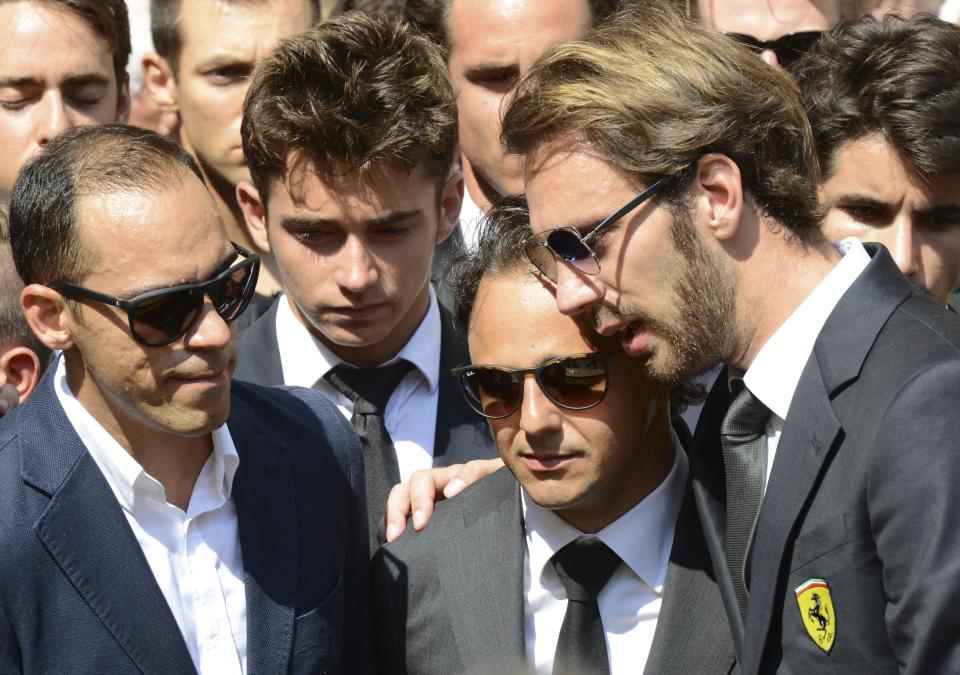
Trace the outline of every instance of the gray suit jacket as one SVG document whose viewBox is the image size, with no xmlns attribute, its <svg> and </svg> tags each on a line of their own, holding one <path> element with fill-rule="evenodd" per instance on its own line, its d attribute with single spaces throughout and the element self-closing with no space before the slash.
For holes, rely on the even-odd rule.
<svg viewBox="0 0 960 675">
<path fill-rule="evenodd" d="M 439 504 L 427 528 L 419 534 L 409 529 L 399 540 L 378 550 L 371 572 L 378 665 L 382 673 L 436 674 L 457 673 L 527 673 L 524 640 L 523 574 L 525 546 L 518 482 L 505 467 L 475 484 L 458 497 Z M 691 497 L 688 493 L 678 521 L 654 643 L 645 672 L 651 674 L 730 673 L 734 665 L 734 649 Z"/>
<path fill-rule="evenodd" d="M 491 438 L 488 424 L 467 405 L 450 370 L 454 367 L 468 363 L 469 356 L 464 343 L 454 328 L 449 313 L 441 307 L 441 351 L 438 405 L 435 432 L 433 465 L 438 468 L 475 459 L 495 457 L 497 453 Z M 265 314 L 238 336 L 238 362 L 235 378 L 267 386 L 283 386 L 283 375 L 276 335 L 276 317 L 278 303 L 275 302 Z"/>
<path fill-rule="evenodd" d="M 872 261 L 838 304 L 822 330 L 801 377 L 783 429 L 757 525 L 750 561 L 748 613 L 745 624 L 740 620 L 723 556 L 724 484 L 718 427 L 728 404 L 726 386 L 715 387 L 700 419 L 692 452 L 691 473 L 697 503 L 745 673 L 959 673 L 960 669 L 960 497 L 956 484 L 960 473 L 960 319 L 910 286 L 881 246 L 869 245 Z M 796 592 L 813 579 L 827 583 L 816 606 Z"/>
<path fill-rule="evenodd" d="M 31 399 L 0 422 L 0 673 L 191 673 L 195 670 L 181 633 L 139 545 L 108 483 L 74 430 L 54 394 L 52 367 Z M 284 391 L 234 383 L 228 427 L 241 460 L 233 484 L 246 591 L 248 673 L 367 673 L 371 667 L 366 642 L 369 626 L 365 498 L 357 439 L 339 412 L 318 393 L 301 389 Z"/>
</svg>

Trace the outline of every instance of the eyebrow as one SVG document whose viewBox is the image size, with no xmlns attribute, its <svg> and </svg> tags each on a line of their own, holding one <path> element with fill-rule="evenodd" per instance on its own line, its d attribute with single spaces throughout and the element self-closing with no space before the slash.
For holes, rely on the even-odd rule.
<svg viewBox="0 0 960 675">
<path fill-rule="evenodd" d="M 340 226 L 340 221 L 310 216 L 289 216 L 282 219 L 281 226 L 287 229 L 330 227 L 336 228 Z M 415 209 L 393 212 L 363 222 L 369 227 L 378 227 L 392 224 L 421 215 L 423 213 L 422 209 Z"/>
<path fill-rule="evenodd" d="M 179 282 L 162 286 L 136 287 L 116 297 L 128 300 L 141 294 L 156 290 L 162 290 L 186 284 L 202 283 L 215 277 L 230 268 L 234 260 L 239 254 L 236 250 L 232 250 L 222 261 L 218 262 L 211 272 L 201 279 L 196 279 L 192 281 Z"/>
<path fill-rule="evenodd" d="M 69 76 L 62 81 L 62 85 L 73 87 L 79 87 L 91 85 L 108 86 L 111 84 L 110 80 L 104 75 L 97 73 L 86 73 Z M 43 86 L 46 82 L 40 78 L 29 76 L 21 76 L 17 77 L 12 77 L 0 78 L 0 88 L 5 87 L 18 87 Z"/>
</svg>

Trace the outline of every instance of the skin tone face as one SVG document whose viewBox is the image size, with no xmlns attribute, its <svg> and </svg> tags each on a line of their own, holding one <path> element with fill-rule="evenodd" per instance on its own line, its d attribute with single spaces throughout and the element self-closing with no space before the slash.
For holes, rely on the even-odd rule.
<svg viewBox="0 0 960 675">
<path fill-rule="evenodd" d="M 307 165 L 297 164 L 292 168 L 287 181 L 274 180 L 265 213 L 256 189 L 244 182 L 237 192 L 256 245 L 274 254 L 287 298 L 296 316 L 322 342 L 343 360 L 359 366 L 375 366 L 395 356 L 417 329 L 429 306 L 429 282 L 434 246 L 448 235 L 459 215 L 463 183 L 459 173 L 442 185 L 417 170 L 412 173 L 388 167 L 372 174 L 366 186 L 354 176 L 331 186 Z"/>
<path fill-rule="evenodd" d="M 926 181 L 910 171 L 893 147 L 878 134 L 844 143 L 834 156 L 832 176 L 822 184 L 821 198 L 829 210 L 823 228 L 829 239 L 840 239 L 852 236 L 864 241 L 878 242 L 887 247 L 899 267 L 909 279 L 943 305 L 960 277 L 960 173 L 941 174 Z"/>
<path fill-rule="evenodd" d="M 126 82 L 118 87 L 108 43 L 100 37 L 78 15 L 57 8 L 49 2 L 0 2 L 0 26 L 4 26 L 4 46 L 0 53 L 0 145 L 4 150 L 4 159 L 0 164 L 0 204 L 6 203 L 21 166 L 47 142 L 69 127 L 106 123 L 124 119 L 129 105 Z"/>
<path fill-rule="evenodd" d="M 721 258 L 705 245 L 685 214 L 676 215 L 653 199 L 646 202 L 589 242 L 601 263 L 598 275 L 585 275 L 564 264 L 557 266 L 557 305 L 564 314 L 587 313 L 595 329 L 604 337 L 622 333 L 623 345 L 629 355 L 645 359 L 647 375 L 671 385 L 712 366 L 733 351 L 734 284 Z M 641 191 L 586 145 L 559 141 L 541 149 L 527 159 L 526 186 L 533 232 L 538 233 L 558 227 L 571 227 L 585 234 Z"/>
<path fill-rule="evenodd" d="M 523 189 L 521 166 L 517 157 L 506 155 L 500 143 L 500 120 L 503 101 L 536 59 L 556 43 L 580 38 L 591 26 L 592 20 L 586 1 L 581 0 L 455 0 L 450 5 L 447 30 L 450 47 L 448 66 L 458 102 L 459 138 L 468 192 L 481 208 L 485 208 L 500 195 L 521 193 Z"/>
<path fill-rule="evenodd" d="M 535 502 L 550 509 L 584 532 L 595 532 L 619 517 L 653 490 L 667 474 L 674 458 L 670 438 L 667 388 L 657 386 L 643 376 L 641 364 L 622 353 L 611 358 L 607 396 L 596 408 L 573 412 L 557 406 L 544 395 L 532 374 L 525 376 L 521 408 L 509 418 L 489 421 L 502 459 Z M 535 367 L 548 358 L 616 349 L 618 340 L 598 338 L 586 321 L 559 314 L 553 294 L 539 279 L 525 275 L 487 278 L 481 283 L 473 313 L 468 337 L 472 363 L 520 368 Z"/>
<path fill-rule="evenodd" d="M 35 330 L 39 324 L 45 344 L 65 351 L 69 385 L 81 403 L 134 456 L 149 454 L 149 449 L 166 448 L 166 453 L 199 449 L 204 458 L 210 444 L 208 433 L 225 422 L 229 409 L 230 376 L 235 365 L 234 329 L 221 319 L 207 298 L 198 323 L 183 337 L 169 346 L 143 347 L 132 339 L 125 312 L 103 303 L 83 300 L 75 311 L 52 289 L 30 285 L 20 299 Z M 91 271 L 79 283 L 85 287 L 121 298 L 166 286 L 208 279 L 237 260 L 208 192 L 196 177 L 185 173 L 164 192 L 110 192 L 82 198 L 77 206 L 77 220 L 83 242 L 95 252 Z M 150 471 L 146 457 L 140 461 Z M 171 444 L 171 435 L 179 438 Z"/>
<path fill-rule="evenodd" d="M 709 28 L 726 33 L 736 33 L 749 35 L 761 40 L 769 41 L 791 33 L 828 30 L 839 22 L 841 18 L 839 4 L 836 0 L 699 0 L 699 11 L 702 22 Z M 776 54 L 771 50 L 764 50 L 760 55 L 768 64 L 778 65 Z"/>
</svg>

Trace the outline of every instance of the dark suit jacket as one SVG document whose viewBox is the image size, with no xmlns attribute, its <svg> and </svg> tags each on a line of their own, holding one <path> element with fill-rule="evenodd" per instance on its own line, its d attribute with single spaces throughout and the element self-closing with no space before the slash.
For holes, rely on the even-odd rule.
<svg viewBox="0 0 960 675">
<path fill-rule="evenodd" d="M 400 539 L 379 549 L 371 569 L 375 630 L 378 642 L 378 663 L 383 673 L 527 673 L 524 639 L 523 569 L 525 546 L 518 482 L 505 467 L 475 484 L 455 499 L 439 503 L 427 528 L 419 534 L 409 528 Z M 733 645 L 692 499 L 688 492 L 678 518 L 659 619 L 645 672 L 652 675 L 730 673 L 734 665 Z"/>
<path fill-rule="evenodd" d="M 0 423 L 0 673 L 192 673 L 195 669 L 176 623 L 142 551 L 108 483 L 70 424 L 53 391 L 52 368 L 33 397 Z M 362 463 L 358 461 L 358 441 L 341 414 L 318 393 L 303 389 L 275 390 L 233 382 L 229 428 L 240 459 L 233 485 L 246 588 L 249 674 L 369 672 L 366 638 L 369 625 L 366 526 Z"/>
<path fill-rule="evenodd" d="M 723 376 L 707 403 L 696 434 L 691 470 L 699 510 L 745 673 L 959 673 L 960 665 L 960 497 L 956 484 L 960 471 L 960 319 L 911 287 L 883 248 L 871 244 L 872 261 L 835 308 L 819 336 L 799 382 L 781 435 L 754 537 L 750 561 L 748 612 L 745 627 L 739 617 L 723 556 L 724 482 L 718 429 L 729 399 Z M 833 611 L 825 628 L 836 635 L 828 652 L 818 646 L 802 623 L 812 609 L 799 603 L 795 591 L 814 578 L 826 581 Z"/>
<path fill-rule="evenodd" d="M 449 313 L 441 307 L 441 348 L 438 403 L 434 449 L 434 466 L 446 466 L 475 459 L 496 457 L 496 453 L 486 421 L 469 408 L 450 372 L 451 368 L 469 363 L 469 356 L 463 341 L 454 328 Z M 282 369 L 276 335 L 276 318 L 278 302 L 271 309 L 238 337 L 238 364 L 235 378 L 268 386 L 284 385 Z"/>
</svg>

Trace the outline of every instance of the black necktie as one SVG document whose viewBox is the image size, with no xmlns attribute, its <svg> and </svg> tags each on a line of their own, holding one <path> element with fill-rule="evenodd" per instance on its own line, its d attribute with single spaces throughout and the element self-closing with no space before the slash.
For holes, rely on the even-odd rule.
<svg viewBox="0 0 960 675">
<path fill-rule="evenodd" d="M 387 403 L 393 392 L 413 366 L 406 360 L 385 367 L 357 369 L 343 365 L 336 366 L 325 375 L 325 379 L 338 391 L 353 402 L 353 413 L 351 422 L 361 440 L 364 458 L 367 493 L 368 519 L 372 553 L 378 544 L 377 533 L 385 512 L 387 498 L 392 487 L 400 482 L 399 467 L 393 444 L 385 425 L 384 412 Z"/>
<path fill-rule="evenodd" d="M 554 675 L 589 675 L 609 673 L 609 664 L 604 630 L 596 598 L 621 563 L 620 557 L 598 538 L 576 540 L 555 553 L 551 561 L 565 588 L 568 602 L 556 648 L 553 670 Z"/>
<path fill-rule="evenodd" d="M 770 412 L 745 386 L 743 380 L 732 380 L 731 387 L 734 397 L 721 425 L 721 444 L 723 457 L 726 494 L 726 510 L 725 551 L 735 593 L 742 617 L 746 618 L 747 588 L 744 574 L 746 559 L 762 499 L 766 474 L 767 448 L 765 428 Z"/>
</svg>

